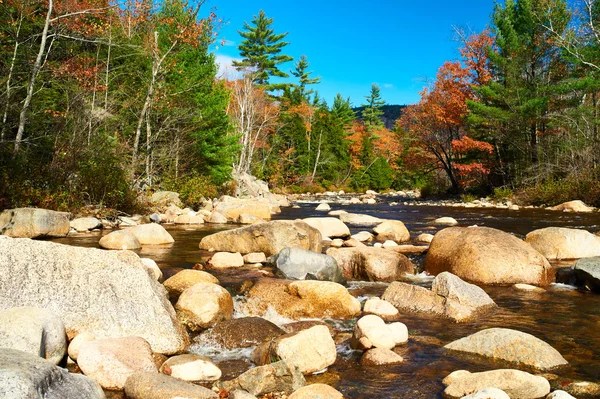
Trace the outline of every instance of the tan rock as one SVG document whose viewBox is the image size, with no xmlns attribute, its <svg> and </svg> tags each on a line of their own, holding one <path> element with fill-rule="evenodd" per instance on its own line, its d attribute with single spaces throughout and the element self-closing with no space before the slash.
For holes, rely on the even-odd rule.
<svg viewBox="0 0 600 399">
<path fill-rule="evenodd" d="M 564 259 L 576 259 L 590 257 L 600 256 L 600 238 L 585 230 L 555 227 L 549 227 L 533 231 L 527 234 L 525 241 L 549 260 Z"/>
<path fill-rule="evenodd" d="M 182 292 L 175 306 L 178 318 L 182 324 L 192 331 L 196 331 L 210 327 L 220 321 L 231 319 L 233 311 L 233 301 L 231 296 L 227 290 L 218 285 L 210 283 L 198 283 Z"/>
<path fill-rule="evenodd" d="M 218 366 L 212 362 L 209 358 L 203 356 L 192 354 L 185 354 L 172 357 L 167 360 L 160 366 L 160 372 L 183 381 L 196 382 L 208 382 L 220 379 L 222 373 Z"/>
<path fill-rule="evenodd" d="M 363 243 L 368 242 L 370 242 L 374 240 L 374 235 L 367 231 L 361 231 L 351 236 L 351 238 L 358 241 Z"/>
<path fill-rule="evenodd" d="M 355 247 L 351 248 L 331 248 L 326 251 L 326 254 L 332 256 L 337 262 L 342 271 L 345 278 L 350 279 L 373 281 L 382 281 L 387 282 L 399 280 L 404 274 L 414 274 L 414 266 L 410 260 L 403 255 L 392 250 L 367 247 Z"/>
<path fill-rule="evenodd" d="M 126 381 L 124 389 L 127 399 L 173 399 L 177 398 L 196 399 L 218 399 L 219 395 L 211 390 L 195 384 L 183 381 L 177 379 L 160 373 L 152 372 L 134 372 Z"/>
<path fill-rule="evenodd" d="M 85 217 L 83 218 L 78 218 L 70 221 L 70 227 L 79 232 L 87 232 L 93 230 L 102 228 L 102 223 L 99 219 L 92 217 Z"/>
<path fill-rule="evenodd" d="M 173 237 L 160 225 L 154 223 L 150 223 L 133 227 L 129 229 L 130 232 L 137 237 L 137 238 L 142 245 L 154 245 L 169 244 L 174 242 Z"/>
<path fill-rule="evenodd" d="M 163 274 L 161 270 L 158 266 L 154 260 L 147 258 L 140 258 L 140 259 L 142 263 L 147 269 L 154 279 L 158 281 L 162 280 Z"/>
<path fill-rule="evenodd" d="M 545 397 L 550 391 L 550 384 L 545 378 L 533 375 L 519 370 L 502 369 L 476 373 L 470 373 L 467 371 L 461 371 L 459 375 L 453 376 L 450 383 L 446 378 L 443 382 L 447 386 L 443 394 L 450 398 L 461 398 L 467 395 L 489 387 L 493 387 L 503 390 L 510 398 L 527 399 L 537 399 Z"/>
<path fill-rule="evenodd" d="M 354 329 L 352 341 L 352 347 L 363 350 L 373 348 L 378 348 L 391 349 L 400 344 L 408 341 L 408 331 L 406 326 L 402 323 L 398 322 L 390 324 L 386 324 L 379 316 L 373 315 L 367 315 L 359 319 Z"/>
<path fill-rule="evenodd" d="M 340 220 L 346 224 L 350 225 L 367 226 L 375 226 L 380 224 L 384 221 L 382 219 L 378 218 L 368 215 L 358 214 L 346 213 L 339 216 Z"/>
<path fill-rule="evenodd" d="M 458 223 L 454 218 L 450 217 L 443 217 L 436 219 L 431 223 L 435 225 L 454 226 L 458 224 Z"/>
<path fill-rule="evenodd" d="M 292 392 L 297 390 L 306 384 L 303 374 L 299 372 L 297 368 L 289 366 L 283 361 L 278 362 L 252 368 L 231 381 L 216 382 L 215 387 L 228 391 L 232 391 L 240 389 L 257 396 L 273 393 Z"/>
<path fill-rule="evenodd" d="M 265 220 L 253 215 L 245 213 L 242 213 L 237 217 L 236 222 L 239 224 L 255 224 L 265 222 Z"/>
<path fill-rule="evenodd" d="M 171 296 L 178 296 L 185 290 L 198 283 L 206 282 L 207 283 L 220 284 L 219 280 L 215 277 L 207 272 L 189 269 L 186 269 L 179 272 L 165 281 L 163 284 Z"/>
<path fill-rule="evenodd" d="M 556 206 L 551 209 L 566 212 L 583 212 L 588 213 L 594 210 L 586 205 L 586 204 L 579 200 L 573 200 L 575 201 L 570 201 Z"/>
<path fill-rule="evenodd" d="M 343 395 L 338 391 L 330 386 L 325 384 L 312 384 L 301 388 L 288 397 L 291 399 L 343 399 Z"/>
<path fill-rule="evenodd" d="M 264 253 L 260 252 L 255 252 L 257 253 L 250 253 L 243 256 L 244 263 L 253 264 L 266 262 L 266 256 Z"/>
<path fill-rule="evenodd" d="M 336 218 L 332 217 L 315 217 L 303 219 L 304 222 L 315 228 L 320 231 L 322 237 L 337 238 L 344 238 L 350 236 L 350 231 L 348 227 L 340 220 Z"/>
<path fill-rule="evenodd" d="M 228 222 L 228 221 L 227 217 L 226 217 L 217 211 L 213 211 L 210 216 L 208 220 L 209 223 L 220 224 L 224 224 Z"/>
<path fill-rule="evenodd" d="M 210 266 L 216 269 L 231 268 L 240 267 L 244 265 L 244 259 L 240 253 L 218 252 L 213 255 L 209 261 Z"/>
<path fill-rule="evenodd" d="M 182 215 L 177 216 L 173 219 L 173 223 L 178 224 L 184 224 L 195 225 L 204 224 L 204 216 L 200 215 L 180 214 Z"/>
<path fill-rule="evenodd" d="M 374 298 L 370 298 L 365 302 L 363 310 L 364 313 L 373 314 L 378 316 L 385 320 L 394 319 L 399 315 L 399 310 L 389 302 L 376 297 L 372 297 Z"/>
<path fill-rule="evenodd" d="M 361 365 L 366 366 L 373 366 L 390 365 L 403 363 L 404 359 L 399 355 L 393 351 L 389 349 L 381 348 L 376 347 L 368 350 L 363 354 L 360 361 Z"/>
<path fill-rule="evenodd" d="M 72 360 L 77 361 L 79 354 L 80 349 L 83 344 L 87 342 L 95 340 L 95 336 L 91 333 L 85 331 L 76 335 L 69 344 L 68 349 L 68 355 Z"/>
<path fill-rule="evenodd" d="M 100 247 L 105 249 L 120 250 L 132 250 L 141 248 L 141 244 L 137 238 L 134 234 L 127 230 L 117 230 L 106 235 L 101 238 L 99 242 Z"/>
<path fill-rule="evenodd" d="M 331 208 L 329 204 L 325 203 L 321 203 L 314 209 L 317 211 L 325 211 L 327 212 L 331 210 Z"/>
<path fill-rule="evenodd" d="M 401 221 L 393 220 L 388 220 L 376 226 L 373 230 L 374 234 L 376 234 L 377 241 L 384 242 L 390 240 L 394 242 L 398 243 L 410 240 L 410 234 L 408 230 L 405 226 Z"/>
<path fill-rule="evenodd" d="M 251 199 L 239 199 L 225 196 L 214 206 L 214 210 L 225 216 L 230 221 L 236 221 L 241 214 L 248 214 L 264 220 L 271 219 L 271 207 L 267 200 L 264 201 Z"/>
<path fill-rule="evenodd" d="M 19 208 L 15 209 L 10 209 L 6 210 L 0 214 L 0 234 L 17 238 L 61 237 L 67 236 L 70 230 L 69 218 L 67 213 L 35 208 Z"/>
<path fill-rule="evenodd" d="M 431 243 L 434 237 L 434 235 L 425 233 L 421 234 L 416 238 L 417 243 L 418 242 L 427 243 Z"/>
</svg>

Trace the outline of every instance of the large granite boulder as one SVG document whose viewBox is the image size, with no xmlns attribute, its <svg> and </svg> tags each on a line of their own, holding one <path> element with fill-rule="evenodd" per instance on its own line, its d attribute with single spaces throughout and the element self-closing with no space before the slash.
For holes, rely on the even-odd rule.
<svg viewBox="0 0 600 399">
<path fill-rule="evenodd" d="M 235 222 L 241 214 L 245 214 L 252 215 L 261 219 L 266 220 L 271 218 L 271 208 L 268 201 L 263 199 L 241 199 L 225 196 L 220 199 L 218 203 L 214 205 L 214 211 L 218 212 L 227 218 L 230 222 Z"/>
<path fill-rule="evenodd" d="M 0 310 L 0 347 L 14 349 L 22 351 L 45 358 L 54 364 L 59 364 L 64 357 L 67 349 L 65 327 L 61 319 L 51 312 L 45 309 L 26 307 L 17 307 L 3 310 Z"/>
<path fill-rule="evenodd" d="M 444 271 L 448 271 L 467 281 L 483 284 L 511 284 L 522 283 L 540 286 L 546 286 L 555 281 L 555 272 L 543 255 L 538 252 L 529 245 L 515 236 L 496 229 L 485 227 L 451 227 L 438 232 L 432 241 L 425 260 L 425 270 L 431 274 L 436 275 Z"/>
<path fill-rule="evenodd" d="M 344 278 L 335 258 L 316 252 L 298 248 L 290 248 L 288 247 L 268 259 L 268 263 L 275 266 L 285 279 L 304 280 L 308 279 L 312 280 L 331 281 L 342 284 L 346 284 L 346 279 Z"/>
<path fill-rule="evenodd" d="M 296 281 L 292 282 L 284 280 L 264 279 L 258 281 L 248 293 L 249 301 L 245 304 L 250 314 L 261 316 L 265 314 L 272 308 L 282 316 L 293 319 L 312 318 L 328 318 L 351 319 L 359 315 L 361 310 L 360 302 L 350 294 L 344 286 L 333 282 L 317 281 Z"/>
<path fill-rule="evenodd" d="M 321 253 L 321 242 L 322 236 L 318 230 L 301 221 L 271 221 L 220 232 L 206 236 L 200 242 L 200 249 L 222 252 L 237 252 L 244 254 L 255 252 L 263 252 L 267 257 L 276 254 L 286 247 L 296 247 Z"/>
<path fill-rule="evenodd" d="M 536 376 L 523 371 L 507 369 L 502 369 L 476 373 L 472 373 L 462 370 L 456 371 L 445 378 L 443 382 L 446 387 L 443 396 L 454 399 L 458 399 L 486 388 L 492 387 L 500 389 L 506 393 L 510 398 L 521 399 L 537 399 L 544 398 L 550 391 L 550 385 L 547 379 L 540 376 Z"/>
<path fill-rule="evenodd" d="M 219 395 L 211 390 L 195 384 L 177 379 L 160 373 L 144 371 L 138 371 L 129 376 L 126 381 L 124 389 L 127 399 L 173 399 L 177 398 L 196 399 L 218 399 Z"/>
<path fill-rule="evenodd" d="M 128 229 L 129 232 L 136 236 L 136 237 L 142 245 L 155 245 L 170 244 L 174 242 L 173 237 L 167 232 L 165 228 L 158 224 L 152 223 L 148 223 L 150 224 L 139 225 Z"/>
<path fill-rule="evenodd" d="M 510 329 L 500 328 L 492 328 L 483 330 L 471 335 L 453 342 L 444 347 L 451 351 L 473 354 L 487 358 L 507 362 L 513 364 L 517 367 L 528 367 L 540 370 L 549 370 L 569 364 L 557 350 L 545 342 L 530 334 Z"/>
<path fill-rule="evenodd" d="M 17 238 L 66 237 L 70 231 L 69 214 L 67 213 L 35 208 L 19 208 L 6 210 L 0 214 L 0 234 Z"/>
<path fill-rule="evenodd" d="M 584 287 L 593 292 L 600 293 L 600 257 L 594 257 L 590 258 L 586 258 L 578 260 L 573 268 L 576 282 L 577 285 Z"/>
<path fill-rule="evenodd" d="M 137 238 L 134 234 L 128 230 L 117 230 L 103 236 L 99 241 L 99 246 L 102 248 L 112 250 L 133 250 L 141 248 L 141 244 Z"/>
<path fill-rule="evenodd" d="M 600 238 L 585 230 L 555 227 L 549 227 L 530 232 L 526 235 L 525 242 L 529 244 L 549 260 L 566 259 L 576 259 L 589 257 L 600 256 Z"/>
<path fill-rule="evenodd" d="M 382 299 L 389 302 L 401 311 L 419 313 L 425 313 L 451 319 L 456 322 L 463 322 L 472 320 L 478 316 L 496 307 L 494 302 L 483 289 L 475 285 L 467 283 L 451 273 L 442 272 L 434 280 L 431 290 L 415 285 L 399 282 L 393 282 L 383 294 Z"/>
<path fill-rule="evenodd" d="M 340 220 L 336 218 L 332 217 L 314 217 L 303 219 L 303 221 L 320 231 L 323 237 L 336 238 L 345 238 L 350 236 L 350 231 L 348 227 Z"/>
<path fill-rule="evenodd" d="M 382 223 L 378 225 L 373 229 L 373 233 L 376 234 L 376 238 L 378 242 L 384 242 L 390 240 L 398 243 L 410 240 L 410 234 L 408 230 L 405 226 L 403 222 L 396 220 L 387 220 Z"/>
<path fill-rule="evenodd" d="M 559 204 L 551 209 L 566 212 L 581 212 L 588 213 L 593 211 L 593 208 L 589 207 L 583 202 L 580 200 L 575 200 Z"/>
<path fill-rule="evenodd" d="M 38 356 L 17 350 L 5 348 L 0 348 L 0 398 L 13 399 L 68 399 L 72 398 L 85 399 L 106 399 L 103 390 L 95 381 L 88 377 L 78 374 L 71 374 L 66 370 Z"/>
<path fill-rule="evenodd" d="M 329 248 L 325 254 L 332 256 L 337 262 L 338 266 L 342 269 L 343 275 L 346 279 L 387 282 L 396 281 L 406 274 L 414 274 L 414 265 L 406 256 L 398 252 L 392 250 L 362 246 L 363 247 L 333 248 Z"/>
<path fill-rule="evenodd" d="M 382 219 L 368 215 L 360 214 L 346 213 L 342 213 L 339 217 L 341 221 L 348 225 L 359 226 L 376 226 L 385 221 Z"/>
<path fill-rule="evenodd" d="M 137 255 L 129 251 L 105 251 L 100 249 L 76 247 L 48 242 L 0 237 L 0 269 L 4 270 L 0 275 L 0 309 L 23 306 L 46 308 L 62 319 L 69 337 L 73 337 L 80 332 L 88 331 L 98 338 L 112 338 L 135 335 L 147 340 L 155 352 L 170 354 L 182 351 L 189 341 L 187 334 L 177 319 L 164 287 L 154 279 Z"/>
</svg>

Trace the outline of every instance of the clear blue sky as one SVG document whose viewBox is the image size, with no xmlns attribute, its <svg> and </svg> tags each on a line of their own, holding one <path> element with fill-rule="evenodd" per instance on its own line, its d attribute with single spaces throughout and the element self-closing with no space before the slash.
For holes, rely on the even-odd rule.
<svg viewBox="0 0 600 399">
<path fill-rule="evenodd" d="M 239 58 L 237 47 L 241 39 L 237 31 L 242 29 L 244 21 L 250 22 L 260 9 L 264 10 L 269 18 L 274 18 L 273 27 L 276 33 L 290 32 L 286 39 L 290 43 L 285 52 L 297 59 L 303 54 L 307 56 L 315 75 L 319 75 L 323 79 L 316 89 L 329 105 L 338 91 L 345 97 L 350 97 L 354 106 L 361 105 L 373 82 L 380 86 L 383 99 L 389 104 L 408 104 L 417 102 L 426 79 L 434 78 L 438 68 L 444 61 L 458 58 L 457 44 L 452 26 L 468 27 L 475 31 L 487 28 L 495 0 L 416 0 L 362 0 L 305 0 L 301 2 L 273 0 L 245 1 L 208 0 L 205 7 L 216 7 L 216 14 L 225 21 L 219 33 L 219 40 L 226 40 L 226 46 L 213 47 L 220 63 L 225 64 L 233 58 Z M 293 62 L 283 65 L 286 71 L 293 68 Z"/>
</svg>

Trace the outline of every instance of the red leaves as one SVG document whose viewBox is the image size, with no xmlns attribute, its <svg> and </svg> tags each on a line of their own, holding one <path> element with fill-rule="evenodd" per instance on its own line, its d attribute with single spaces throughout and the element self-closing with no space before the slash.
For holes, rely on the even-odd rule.
<svg viewBox="0 0 600 399">
<path fill-rule="evenodd" d="M 493 146 L 490 143 L 474 140 L 467 136 L 465 136 L 459 140 L 452 140 L 452 147 L 456 155 L 466 155 L 468 152 L 473 151 L 483 152 L 489 154 L 493 154 L 494 150 Z"/>
<path fill-rule="evenodd" d="M 95 58 L 84 56 L 74 57 L 66 61 L 62 62 L 56 67 L 49 67 L 54 77 L 65 77 L 75 81 L 79 87 L 86 91 L 91 91 L 95 89 L 97 91 L 106 91 L 106 86 L 97 83 L 97 75 L 104 66 L 96 65 Z"/>
</svg>

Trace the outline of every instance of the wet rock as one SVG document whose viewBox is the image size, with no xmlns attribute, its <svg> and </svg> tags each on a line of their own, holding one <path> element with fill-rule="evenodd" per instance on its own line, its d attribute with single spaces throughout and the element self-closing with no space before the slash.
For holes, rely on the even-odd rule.
<svg viewBox="0 0 600 399">
<path fill-rule="evenodd" d="M 350 236 L 350 231 L 348 227 L 340 220 L 336 218 L 330 217 L 316 217 L 310 218 L 303 219 L 303 221 L 320 231 L 322 237 L 337 238 L 345 238 Z"/>
<path fill-rule="evenodd" d="M 202 399 L 218 399 L 219 395 L 209 389 L 162 374 L 154 372 L 145 372 L 141 371 L 130 375 L 125 384 L 124 390 L 128 399 L 173 399 L 177 398 Z"/>
<path fill-rule="evenodd" d="M 161 270 L 156 263 L 156 262 L 151 259 L 147 258 L 140 258 L 141 261 L 143 265 L 144 265 L 155 280 L 159 281 L 163 278 L 163 274 Z"/>
<path fill-rule="evenodd" d="M 484 227 L 453 227 L 442 230 L 436 234 L 431 244 L 425 260 L 425 271 L 435 275 L 444 271 L 448 271 L 467 281 L 484 284 L 511 284 L 522 283 L 540 286 L 546 286 L 553 282 L 555 278 L 554 270 L 543 256 L 528 244 L 514 236 L 496 229 Z"/>
<path fill-rule="evenodd" d="M 408 230 L 405 226 L 401 221 L 393 220 L 388 220 L 376 226 L 373 230 L 374 234 L 376 234 L 377 241 L 384 242 L 390 240 L 397 243 L 406 241 L 410 240 L 410 234 Z"/>
<path fill-rule="evenodd" d="M 382 219 L 367 215 L 359 214 L 346 213 L 339 216 L 339 217 L 342 222 L 349 225 L 358 226 L 375 226 L 380 224 L 384 221 Z"/>
<path fill-rule="evenodd" d="M 458 221 L 451 217 L 440 217 L 442 218 L 435 219 L 432 223 L 432 224 L 437 225 L 450 226 L 454 226 L 458 225 Z"/>
<path fill-rule="evenodd" d="M 282 275 L 287 279 L 302 280 L 311 279 L 309 280 L 331 281 L 342 284 L 346 284 L 346 279 L 343 277 L 341 269 L 339 268 L 336 260 L 331 256 L 311 251 L 298 248 L 284 248 L 280 253 L 269 258 L 268 263 L 275 266 Z"/>
<path fill-rule="evenodd" d="M 343 210 L 335 210 L 328 212 L 328 215 L 331 216 L 335 216 L 339 217 L 341 214 L 348 213 L 347 211 Z"/>
<path fill-rule="evenodd" d="M 141 244 L 137 238 L 134 234 L 127 230 L 117 230 L 106 235 L 101 238 L 99 242 L 100 247 L 105 249 L 116 250 L 132 250 L 141 248 Z"/>
<path fill-rule="evenodd" d="M 22 398 L 33 399 L 60 399 L 71 398 L 94 399 L 104 399 L 105 396 L 100 386 L 92 379 L 82 375 L 72 374 L 48 361 L 38 356 L 17 350 L 5 348 L 0 348 L 0 393 L 0 397 L 8 399 L 18 399 Z"/>
<path fill-rule="evenodd" d="M 262 252 L 269 256 L 279 253 L 284 247 L 295 247 L 310 250 L 317 252 L 321 252 L 321 235 L 318 230 L 301 221 L 272 221 L 220 232 L 204 237 L 200 243 L 200 248 L 207 250 L 233 252 L 239 252 L 243 254 L 254 252 Z"/>
<path fill-rule="evenodd" d="M 405 255 L 421 255 L 428 251 L 429 247 L 428 246 L 418 245 L 398 245 L 387 249 L 389 249 L 395 252 Z"/>
<path fill-rule="evenodd" d="M 499 389 L 495 388 L 486 388 L 475 393 L 462 397 L 462 399 L 511 399 L 505 392 Z"/>
<path fill-rule="evenodd" d="M 314 209 L 317 211 L 325 211 L 327 212 L 331 210 L 331 208 L 329 204 L 325 203 L 321 203 Z"/>
<path fill-rule="evenodd" d="M 78 360 L 78 365 L 84 374 L 92 378 L 100 384 L 104 389 L 113 390 L 123 389 L 127 378 L 136 371 L 146 371 L 157 372 L 150 346 L 144 339 L 137 337 L 126 337 L 122 338 L 118 338 L 89 341 L 82 344 L 79 351 Z"/>
<path fill-rule="evenodd" d="M 289 396 L 288 399 L 343 399 L 343 395 L 338 391 L 332 387 L 328 385 L 324 384 L 312 384 L 301 388 Z"/>
<path fill-rule="evenodd" d="M 220 284 L 218 279 L 209 273 L 203 271 L 188 269 L 184 269 L 168 279 L 163 284 L 171 296 L 178 297 L 185 290 L 198 283 L 207 283 Z"/>
<path fill-rule="evenodd" d="M 344 286 L 333 282 L 317 281 L 293 281 L 264 279 L 258 281 L 248 293 L 249 302 L 245 305 L 250 313 L 256 315 L 264 315 L 270 306 L 281 315 L 292 319 L 309 318 L 329 318 L 350 319 L 359 315 L 361 309 L 360 302 L 350 294 Z"/>
<path fill-rule="evenodd" d="M 271 218 L 271 209 L 267 200 L 241 199 L 224 196 L 220 199 L 218 203 L 214 205 L 214 210 L 225 216 L 230 221 L 235 221 L 242 214 L 252 215 L 263 220 L 267 220 Z"/>
<path fill-rule="evenodd" d="M 236 223 L 241 224 L 255 224 L 264 222 L 265 220 L 254 215 L 245 213 L 243 213 L 239 215 L 235 221 Z"/>
<path fill-rule="evenodd" d="M 169 244 L 174 242 L 173 237 L 160 225 L 153 223 L 132 227 L 129 230 L 132 234 L 136 236 L 136 237 L 142 245 L 154 245 Z"/>
<path fill-rule="evenodd" d="M 574 399 L 576 398 L 566 392 L 561 390 L 556 390 L 558 391 L 554 391 L 547 396 L 546 399 Z"/>
<path fill-rule="evenodd" d="M 42 357 L 54 364 L 59 364 L 65 355 L 67 347 L 66 338 L 65 327 L 61 319 L 52 312 L 45 309 L 29 307 L 17 307 L 9 309 L 0 310 L 0 347 L 18 350 Z"/>
<path fill-rule="evenodd" d="M 354 329 L 351 345 L 354 348 L 364 350 L 372 348 L 378 348 L 391 349 L 400 344 L 408 341 L 408 332 L 407 328 L 404 324 L 399 322 L 387 324 L 379 316 L 373 315 L 368 315 L 359 319 Z"/>
<path fill-rule="evenodd" d="M 361 231 L 351 236 L 351 238 L 355 240 L 363 243 L 368 242 L 370 242 L 374 240 L 374 235 L 367 231 Z"/>
<path fill-rule="evenodd" d="M 461 398 L 467 395 L 490 387 L 494 387 L 503 391 L 511 398 L 526 399 L 538 399 L 546 396 L 550 391 L 550 384 L 545 378 L 537 376 L 518 370 L 502 369 L 476 373 L 471 373 L 467 371 L 462 371 L 454 372 L 444 379 L 443 383 L 447 386 L 444 392 L 445 396 L 451 398 Z"/>
<path fill-rule="evenodd" d="M 213 255 L 209 261 L 210 267 L 217 269 L 227 268 L 242 267 L 244 264 L 244 259 L 240 253 L 218 252 Z"/>
<path fill-rule="evenodd" d="M 416 239 L 417 242 L 427 243 L 431 243 L 435 235 L 423 233 L 425 234 L 420 234 Z"/>
<path fill-rule="evenodd" d="M 207 283 L 198 283 L 182 292 L 175 306 L 177 313 L 177 317 L 181 322 L 185 326 L 192 331 L 196 331 L 213 326 L 219 321 L 231 319 L 233 311 L 233 301 L 231 296 L 227 290 L 217 284 Z"/>
<path fill-rule="evenodd" d="M 546 290 L 542 288 L 527 284 L 515 284 L 514 287 L 516 289 L 522 291 L 534 292 L 541 293 L 546 292 Z"/>
<path fill-rule="evenodd" d="M 257 364 L 266 364 L 270 362 L 273 357 L 279 358 L 292 367 L 296 367 L 302 374 L 308 374 L 323 370 L 335 362 L 337 355 L 335 343 L 330 334 L 329 330 L 326 326 L 318 325 L 298 332 L 284 335 L 277 338 L 272 342 L 268 342 L 258 347 L 254 355 L 254 359 Z"/>
<path fill-rule="evenodd" d="M 356 247 L 352 248 L 330 248 L 325 253 L 335 258 L 342 271 L 345 278 L 361 280 L 390 282 L 400 279 L 404 274 L 414 274 L 414 266 L 410 260 L 403 255 L 392 250 L 364 247 Z"/>
<path fill-rule="evenodd" d="M 319 320 L 302 320 L 304 321 L 299 321 L 285 324 L 280 327 L 288 334 L 295 333 L 311 328 L 315 326 L 323 326 L 327 327 L 332 337 L 335 337 L 336 333 L 334 329 L 330 325 L 323 321 Z"/>
<path fill-rule="evenodd" d="M 419 313 L 428 313 L 451 319 L 457 322 L 463 322 L 471 320 L 491 310 L 496 306 L 492 299 L 478 286 L 467 283 L 451 273 L 443 272 L 434 279 L 431 290 L 415 285 L 398 282 L 393 282 L 385 291 L 382 298 L 392 304 L 397 308 L 403 311 Z"/>
<path fill-rule="evenodd" d="M 35 208 L 18 208 L 14 209 L 10 209 L 0 213 L 0 234 L 17 238 L 66 237 L 70 230 L 69 214 L 67 213 Z"/>
<path fill-rule="evenodd" d="M 576 285 L 584 287 L 593 292 L 600 293 L 600 257 L 595 257 L 591 258 L 579 259 L 573 269 L 574 271 Z"/>
<path fill-rule="evenodd" d="M 363 310 L 364 313 L 373 314 L 378 316 L 385 320 L 394 319 L 398 317 L 399 313 L 398 309 L 389 302 L 375 297 L 374 298 L 370 298 L 365 302 Z"/>
<path fill-rule="evenodd" d="M 483 330 L 471 335 L 453 342 L 444 347 L 449 350 L 473 354 L 492 359 L 508 362 L 518 367 L 529 367 L 541 370 L 548 370 L 569 364 L 558 351 L 545 342 L 532 335 L 511 329 L 499 328 L 491 328 Z"/>
<path fill-rule="evenodd" d="M 32 307 L 44 307 L 62 319 L 70 338 L 83 331 L 88 331 L 98 338 L 112 338 L 135 335 L 146 339 L 156 352 L 170 354 L 182 351 L 189 341 L 187 334 L 176 318 L 174 310 L 162 285 L 152 278 L 138 256 L 130 251 L 107 251 L 25 239 L 0 238 L 0 269 L 4 271 L 0 276 L 0 308 L 25 306 Z"/>
<path fill-rule="evenodd" d="M 554 227 L 549 227 L 533 231 L 527 234 L 525 241 L 549 260 L 564 259 L 576 259 L 589 257 L 600 256 L 600 238 L 585 230 Z"/>
<path fill-rule="evenodd" d="M 70 221 L 70 227 L 79 232 L 87 232 L 93 230 L 102 228 L 102 224 L 100 220 L 96 218 L 92 217 L 86 217 L 82 218 L 78 218 Z"/>
<path fill-rule="evenodd" d="M 228 221 L 227 217 L 216 211 L 213 211 L 210 216 L 208 220 L 209 223 L 218 224 L 226 224 Z"/>
<path fill-rule="evenodd" d="M 364 366 L 374 366 L 391 365 L 403 363 L 404 359 L 399 355 L 393 351 L 389 349 L 381 348 L 373 348 L 366 351 L 361 357 L 360 364 Z"/>
<path fill-rule="evenodd" d="M 203 333 L 201 341 L 212 342 L 221 347 L 228 349 L 252 347 L 273 339 L 285 334 L 286 332 L 273 323 L 265 319 L 258 317 L 245 317 L 222 321 L 216 324 L 209 330 Z"/>
<path fill-rule="evenodd" d="M 196 382 L 211 382 L 220 379 L 221 375 L 221 370 L 208 358 L 203 356 L 192 354 L 184 354 L 172 357 L 165 361 L 160 368 L 160 372 L 183 381 Z"/>
<path fill-rule="evenodd" d="M 551 208 L 555 210 L 566 212 L 583 212 L 588 213 L 593 211 L 593 208 L 589 207 L 583 202 L 579 200 L 572 201 L 566 202 Z"/>
<path fill-rule="evenodd" d="M 302 373 L 294 367 L 290 367 L 283 361 L 278 362 L 253 368 L 242 374 L 233 380 L 222 382 L 218 382 L 214 385 L 220 389 L 231 391 L 239 389 L 244 390 L 256 396 L 277 392 L 294 392 L 307 384 Z"/>
<path fill-rule="evenodd" d="M 205 221 L 203 216 L 200 214 L 183 214 L 174 218 L 173 221 L 174 224 L 180 224 L 195 225 L 204 224 Z"/>
</svg>

